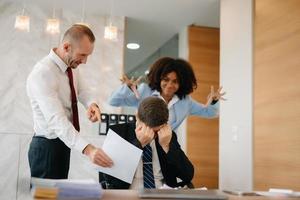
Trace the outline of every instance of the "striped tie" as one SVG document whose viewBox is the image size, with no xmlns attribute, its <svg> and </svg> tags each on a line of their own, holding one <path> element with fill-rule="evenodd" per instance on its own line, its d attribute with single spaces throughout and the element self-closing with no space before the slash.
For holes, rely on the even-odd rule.
<svg viewBox="0 0 300 200">
<path fill-rule="evenodd" d="M 153 172 L 152 161 L 152 149 L 150 145 L 149 144 L 145 146 L 143 150 L 143 170 L 144 184 L 144 188 L 155 188 L 155 184 Z"/>
</svg>

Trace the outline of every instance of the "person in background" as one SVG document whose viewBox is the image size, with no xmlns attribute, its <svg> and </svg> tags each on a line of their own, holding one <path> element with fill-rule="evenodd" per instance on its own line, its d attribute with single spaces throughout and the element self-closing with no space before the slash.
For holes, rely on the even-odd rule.
<svg viewBox="0 0 300 200">
<path fill-rule="evenodd" d="M 51 49 L 50 53 L 35 65 L 27 80 L 27 92 L 31 105 L 33 113 L 34 131 L 34 135 L 30 144 L 28 155 L 31 175 L 33 177 L 56 179 L 64 179 L 68 178 L 69 165 L 70 161 L 70 149 L 75 149 L 89 157 L 92 162 L 103 167 L 110 167 L 113 163 L 103 150 L 94 146 L 81 137 L 80 132 L 77 103 L 77 97 L 87 110 L 87 116 L 91 122 L 97 122 L 100 118 L 100 111 L 97 101 L 98 98 L 80 78 L 77 68 L 81 63 L 86 64 L 88 56 L 93 52 L 95 37 L 91 30 L 87 27 L 83 25 L 72 25 L 65 33 L 61 42 L 57 48 Z"/>
<path fill-rule="evenodd" d="M 120 79 L 123 83 L 118 89 L 113 92 L 108 101 L 109 104 L 113 106 L 124 106 L 137 107 L 144 98 L 151 96 L 156 96 L 162 99 L 167 103 L 169 111 L 169 119 L 168 121 L 174 131 L 176 131 L 186 117 L 190 115 L 195 115 L 206 118 L 210 118 L 217 117 L 219 112 L 219 100 L 224 100 L 223 96 L 226 93 L 221 93 L 222 86 L 216 92 L 212 86 L 211 91 L 205 104 L 201 104 L 188 95 L 197 87 L 197 83 L 194 72 L 191 65 L 186 61 L 182 59 L 176 59 L 168 57 L 164 57 L 157 60 L 151 67 L 148 75 L 147 76 L 147 83 L 143 83 L 138 85 L 140 78 L 136 80 L 132 79 L 128 79 L 125 75 Z"/>
<path fill-rule="evenodd" d="M 171 126 L 167 124 L 169 112 L 166 104 L 162 99 L 155 97 L 148 97 L 143 99 L 139 105 L 136 117 L 136 123 L 127 123 L 114 125 L 110 126 L 110 129 L 132 144 L 143 150 L 143 155 L 140 161 L 134 176 L 132 185 L 109 175 L 104 174 L 100 180 L 104 188 L 111 189 L 132 189 L 155 188 L 160 188 L 165 184 L 171 187 L 177 187 L 191 184 L 192 179 L 194 175 L 194 167 L 182 150 L 177 140 L 176 134 L 171 130 Z M 177 178 L 181 178 L 182 182 L 177 182 Z"/>
</svg>

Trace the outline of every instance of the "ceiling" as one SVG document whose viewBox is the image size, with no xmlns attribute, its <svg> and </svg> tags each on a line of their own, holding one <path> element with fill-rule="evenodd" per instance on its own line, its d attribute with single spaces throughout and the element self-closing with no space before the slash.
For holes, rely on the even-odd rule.
<svg viewBox="0 0 300 200">
<path fill-rule="evenodd" d="M 124 15 L 128 17 L 128 21 L 126 34 L 126 42 L 136 42 L 142 45 L 139 50 L 125 50 L 125 65 L 127 70 L 129 71 L 140 63 L 154 52 L 177 33 L 183 30 L 187 26 L 192 24 L 211 27 L 219 27 L 219 21 L 220 11 L 219 13 L 220 4 L 219 0 L 122 0 L 125 2 L 131 2 L 132 4 L 127 4 L 125 10 L 128 9 Z M 129 8 L 134 5 L 135 9 Z"/>
<path fill-rule="evenodd" d="M 27 4 L 38 4 L 41 6 L 52 9 L 54 3 L 56 8 L 66 8 L 81 13 L 81 8 L 84 3 L 85 5 L 86 15 L 93 14 L 109 15 L 112 11 L 112 15 L 121 16 L 126 16 L 128 20 L 126 35 L 126 41 L 131 42 L 136 42 L 141 44 L 141 48 L 135 51 L 131 50 L 127 50 L 125 59 L 126 65 L 134 67 L 150 55 L 169 39 L 187 26 L 193 24 L 211 27 L 219 27 L 219 18 L 220 14 L 219 9 L 220 0 L 9 0 L 13 1 L 25 2 Z"/>
</svg>

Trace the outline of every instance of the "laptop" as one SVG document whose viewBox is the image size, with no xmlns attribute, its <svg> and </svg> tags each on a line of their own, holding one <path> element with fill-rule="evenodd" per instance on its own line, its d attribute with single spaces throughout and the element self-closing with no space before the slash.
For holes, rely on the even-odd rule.
<svg viewBox="0 0 300 200">
<path fill-rule="evenodd" d="M 216 190 L 205 190 L 185 189 L 142 189 L 144 190 L 139 190 L 139 197 L 142 198 L 154 198 L 163 199 L 192 199 L 211 200 L 225 200 L 229 198 L 226 195 L 220 191 Z"/>
</svg>

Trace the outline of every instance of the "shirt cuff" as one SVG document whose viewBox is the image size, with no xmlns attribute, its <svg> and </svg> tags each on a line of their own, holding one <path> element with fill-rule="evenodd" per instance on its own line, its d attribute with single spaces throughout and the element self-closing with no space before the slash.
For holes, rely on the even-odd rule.
<svg viewBox="0 0 300 200">
<path fill-rule="evenodd" d="M 80 152 L 81 153 L 83 153 L 84 148 L 89 144 L 86 140 L 79 136 L 78 135 L 77 140 L 75 144 L 74 149 Z"/>
<path fill-rule="evenodd" d="M 217 100 L 212 100 L 211 105 L 213 105 L 217 103 L 219 101 Z"/>
<path fill-rule="evenodd" d="M 131 96 L 129 95 L 133 93 L 133 92 L 130 87 L 126 84 L 125 83 L 122 85 L 121 94 L 127 96 Z"/>
<path fill-rule="evenodd" d="M 94 103 L 98 106 L 99 110 L 100 109 L 98 101 L 95 99 L 93 100 L 91 100 L 87 102 L 86 109 L 88 109 L 91 104 Z"/>
</svg>

